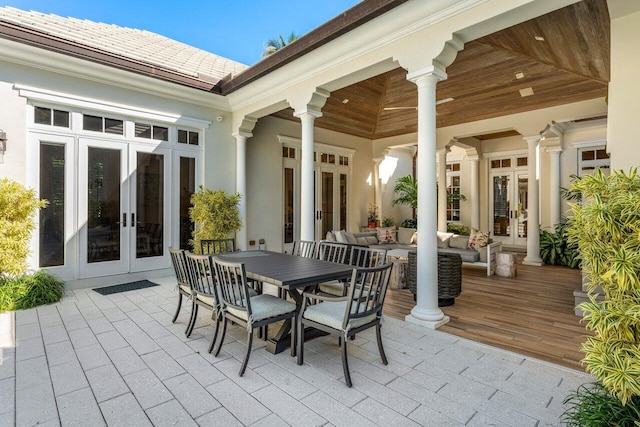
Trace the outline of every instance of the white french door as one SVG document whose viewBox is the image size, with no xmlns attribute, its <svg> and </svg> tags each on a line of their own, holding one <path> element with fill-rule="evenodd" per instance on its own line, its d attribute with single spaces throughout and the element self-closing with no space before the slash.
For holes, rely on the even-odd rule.
<svg viewBox="0 0 640 427">
<path fill-rule="evenodd" d="M 170 241 L 171 208 L 171 159 L 169 150 L 148 145 L 79 138 L 78 207 L 79 235 L 79 274 L 81 278 L 140 271 L 166 267 L 170 265 L 166 247 Z"/>
<path fill-rule="evenodd" d="M 528 188 L 528 176 L 526 172 L 510 171 L 492 172 L 490 179 L 491 215 L 493 219 L 493 238 L 498 241 L 502 241 L 505 245 L 525 246 L 527 235 L 527 210 Z"/>
<path fill-rule="evenodd" d="M 347 173 L 334 167 L 318 167 L 315 171 L 315 198 L 316 240 L 324 239 L 328 231 L 346 229 L 347 203 Z"/>
</svg>

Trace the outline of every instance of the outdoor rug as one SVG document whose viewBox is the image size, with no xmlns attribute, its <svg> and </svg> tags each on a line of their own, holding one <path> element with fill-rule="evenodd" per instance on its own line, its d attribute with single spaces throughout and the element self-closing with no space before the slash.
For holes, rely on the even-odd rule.
<svg viewBox="0 0 640 427">
<path fill-rule="evenodd" d="M 148 280 L 142 280 L 116 285 L 97 288 L 92 289 L 98 293 L 102 295 L 107 295 L 124 292 L 146 288 L 150 287 L 159 286 L 159 285 Z"/>
</svg>

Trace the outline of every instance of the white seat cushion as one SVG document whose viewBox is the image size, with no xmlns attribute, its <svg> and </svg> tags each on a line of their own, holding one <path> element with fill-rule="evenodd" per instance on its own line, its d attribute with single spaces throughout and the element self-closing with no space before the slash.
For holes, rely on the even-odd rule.
<svg viewBox="0 0 640 427">
<path fill-rule="evenodd" d="M 201 294 L 198 294 L 197 299 L 211 306 L 215 306 L 215 300 L 213 296 Z M 253 297 L 259 294 L 253 289 L 249 288 L 249 297 Z"/>
<path fill-rule="evenodd" d="M 303 318 L 326 325 L 337 330 L 343 330 L 342 325 L 346 309 L 347 301 L 331 302 L 324 301 L 318 304 L 307 307 L 304 313 Z M 356 328 L 372 321 L 376 319 L 376 314 L 374 313 L 369 316 L 351 320 L 347 328 L 348 329 Z"/>
<path fill-rule="evenodd" d="M 296 308 L 295 304 L 267 294 L 252 296 L 250 301 L 253 314 L 253 320 L 258 321 L 272 317 L 278 316 L 286 313 L 295 312 Z M 235 309 L 230 306 L 228 309 L 230 313 L 246 321 L 247 319 L 247 311 Z"/>
<path fill-rule="evenodd" d="M 324 282 L 319 284 L 318 287 L 320 291 L 326 294 L 334 295 L 336 296 L 340 296 L 344 295 L 345 290 L 346 286 L 344 283 L 337 281 L 330 282 Z"/>
<path fill-rule="evenodd" d="M 191 290 L 190 286 L 186 285 L 179 285 L 181 290 L 185 293 L 190 294 L 191 294 Z"/>
</svg>

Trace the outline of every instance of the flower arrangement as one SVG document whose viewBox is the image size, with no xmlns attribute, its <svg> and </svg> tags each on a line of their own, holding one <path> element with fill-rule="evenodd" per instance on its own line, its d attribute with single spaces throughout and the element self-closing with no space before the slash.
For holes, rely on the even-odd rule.
<svg viewBox="0 0 640 427">
<path fill-rule="evenodd" d="M 378 206 L 372 203 L 370 203 L 368 211 L 368 224 L 370 228 L 373 228 L 377 226 L 378 216 Z"/>
</svg>

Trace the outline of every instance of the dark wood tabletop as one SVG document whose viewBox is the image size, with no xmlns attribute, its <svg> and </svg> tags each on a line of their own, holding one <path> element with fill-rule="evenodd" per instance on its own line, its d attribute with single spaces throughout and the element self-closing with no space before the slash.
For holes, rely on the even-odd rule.
<svg viewBox="0 0 640 427">
<path fill-rule="evenodd" d="M 226 262 L 244 262 L 247 277 L 265 283 L 269 283 L 290 290 L 312 286 L 322 282 L 338 279 L 350 278 L 353 267 L 345 264 L 340 264 L 314 259 L 267 251 L 246 251 L 216 255 L 216 257 Z"/>
</svg>

